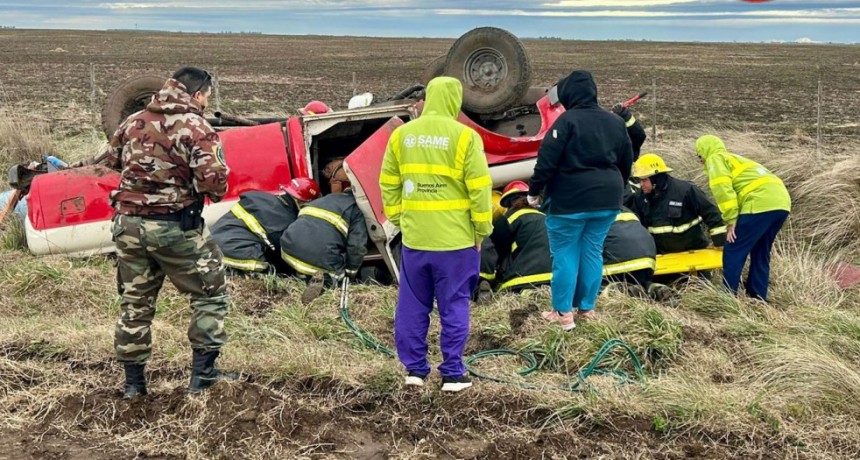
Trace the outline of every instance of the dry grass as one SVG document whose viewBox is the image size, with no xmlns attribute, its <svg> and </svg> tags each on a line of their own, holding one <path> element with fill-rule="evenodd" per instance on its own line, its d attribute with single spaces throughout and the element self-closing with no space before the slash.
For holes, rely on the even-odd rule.
<svg viewBox="0 0 860 460">
<path fill-rule="evenodd" d="M 0 171 L 5 175 L 10 166 L 20 163 L 27 163 L 34 160 L 40 160 L 43 154 L 56 151 L 56 142 L 52 137 L 46 124 L 39 120 L 29 120 L 15 117 L 4 111 L 0 111 Z"/>
</svg>

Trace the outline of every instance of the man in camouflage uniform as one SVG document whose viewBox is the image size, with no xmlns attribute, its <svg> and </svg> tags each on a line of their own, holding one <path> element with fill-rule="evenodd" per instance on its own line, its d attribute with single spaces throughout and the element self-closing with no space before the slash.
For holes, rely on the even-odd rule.
<svg viewBox="0 0 860 460">
<path fill-rule="evenodd" d="M 112 229 L 117 251 L 117 278 L 122 310 L 115 332 L 115 347 L 118 359 L 124 365 L 126 377 L 124 395 L 126 399 L 146 394 L 144 366 L 151 353 L 151 325 L 156 309 L 156 300 L 166 274 L 181 293 L 190 295 L 193 314 L 188 333 L 193 352 L 193 370 L 188 392 L 198 393 L 221 379 L 236 379 L 236 374 L 220 372 L 213 364 L 227 339 L 224 323 L 229 303 L 221 251 L 211 238 L 200 217 L 204 196 L 217 203 L 227 191 L 228 168 L 224 162 L 220 138 L 202 115 L 211 93 L 211 76 L 201 69 L 186 67 L 177 71 L 143 111 L 133 114 L 122 123 L 110 140 L 110 149 L 100 163 L 122 172 L 120 185 L 109 195 L 116 212 Z"/>
</svg>

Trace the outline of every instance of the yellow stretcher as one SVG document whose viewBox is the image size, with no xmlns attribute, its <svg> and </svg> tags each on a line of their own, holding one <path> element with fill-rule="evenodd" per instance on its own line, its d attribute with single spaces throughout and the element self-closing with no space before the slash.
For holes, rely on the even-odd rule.
<svg viewBox="0 0 860 460">
<path fill-rule="evenodd" d="M 681 273 L 686 273 L 695 274 L 702 271 L 722 268 L 722 257 L 723 253 L 721 248 L 708 248 L 704 249 L 677 253 L 658 255 L 656 259 L 656 267 L 654 275 L 661 275 Z"/>
</svg>

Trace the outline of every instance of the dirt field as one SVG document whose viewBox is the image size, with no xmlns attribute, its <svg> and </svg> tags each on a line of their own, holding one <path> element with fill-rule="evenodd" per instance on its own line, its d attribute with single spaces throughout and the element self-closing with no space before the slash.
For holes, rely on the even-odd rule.
<svg viewBox="0 0 860 460">
<path fill-rule="evenodd" d="M 200 397 L 187 396 L 189 354 L 186 336 L 189 302 L 168 285 L 158 300 L 153 357 L 147 368 L 150 395 L 132 403 L 120 400 L 121 371 L 113 356 L 112 332 L 119 310 L 112 259 L 33 258 L 10 233 L 0 234 L 0 460 L 63 459 L 472 458 L 584 458 L 677 459 L 760 458 L 847 459 L 860 457 L 860 289 L 840 290 L 830 275 L 838 258 L 860 261 L 860 187 L 856 179 L 860 163 L 860 46 L 685 44 L 630 42 L 526 41 L 535 70 L 534 84 L 550 84 L 575 67 L 594 71 L 606 107 L 647 88 L 657 79 L 659 146 L 680 176 L 702 181 L 701 165 L 689 154 L 696 130 L 711 126 L 732 148 L 766 164 L 786 181 L 796 206 L 775 254 L 771 305 L 733 298 L 705 284 L 685 288 L 680 305 L 671 307 L 611 292 L 599 300 L 600 318 L 567 334 L 545 327 L 537 312 L 550 306 L 548 290 L 496 296 L 490 304 L 474 308 L 467 354 L 500 347 L 522 350 L 539 360 L 539 370 L 529 377 L 516 376 L 523 363 L 513 358 L 492 358 L 474 365 L 478 371 L 515 380 L 515 386 L 476 380 L 476 387 L 456 396 L 441 394 L 437 375 L 419 392 L 401 389 L 402 369 L 395 361 L 367 348 L 348 330 L 337 313 L 337 293 L 328 292 L 308 306 L 299 304 L 303 283 L 270 277 L 232 282 L 234 305 L 227 326 L 231 339 L 219 363 L 243 373 L 240 383 L 218 385 Z M 14 121 L 0 126 L 0 165 L 9 164 L 2 147 L 36 155 L 52 146 L 78 159 L 102 144 L 93 134 L 104 94 L 114 82 L 136 72 L 168 73 L 181 65 L 199 65 L 218 74 L 221 109 L 240 115 L 290 114 L 313 98 L 343 109 L 352 93 L 352 71 L 360 90 L 386 97 L 417 81 L 425 62 L 445 52 L 453 40 L 342 38 L 0 30 L 0 114 Z M 643 360 L 646 382 L 623 384 L 609 377 L 592 377 L 579 393 L 565 390 L 608 338 L 623 339 Z M 390 347 L 396 289 L 358 286 L 350 300 L 355 322 Z M 820 161 L 814 153 L 817 76 L 823 85 L 824 155 Z M 605 367 L 634 374 L 629 358 L 617 349 L 606 358 Z M 431 329 L 431 362 L 439 362 L 437 319 Z M 653 118 L 649 101 L 637 109 L 650 135 Z M 49 132 L 21 130 L 39 121 L 50 126 Z M 516 384 L 540 385 L 540 392 Z"/>
<path fill-rule="evenodd" d="M 92 32 L 0 30 L 0 86 L 4 95 L 3 105 L 32 110 L 34 114 L 59 124 L 59 130 L 75 131 L 92 121 L 92 68 L 96 87 L 107 92 L 116 81 L 138 72 L 154 72 L 166 75 L 182 65 L 197 65 L 214 71 L 219 76 L 221 109 L 239 115 L 292 113 L 311 99 L 320 99 L 342 109 L 352 94 L 352 75 L 355 71 L 358 90 L 388 97 L 418 80 L 426 62 L 445 53 L 454 40 L 170 34 L 143 32 Z M 860 111 L 860 47 L 781 44 L 681 44 L 675 43 L 547 41 L 525 40 L 535 70 L 533 85 L 550 85 L 574 68 L 590 69 L 596 75 L 603 105 L 610 106 L 643 90 L 651 91 L 653 79 L 657 79 L 658 129 L 688 128 L 698 126 L 742 129 L 771 134 L 792 134 L 798 129 L 810 136 L 815 134 L 818 75 L 822 82 L 822 117 L 826 139 L 832 142 L 845 135 L 860 135 L 856 116 Z M 650 101 L 636 109 L 650 128 L 653 112 Z M 95 104 L 100 111 L 101 96 L 97 96 Z"/>
</svg>

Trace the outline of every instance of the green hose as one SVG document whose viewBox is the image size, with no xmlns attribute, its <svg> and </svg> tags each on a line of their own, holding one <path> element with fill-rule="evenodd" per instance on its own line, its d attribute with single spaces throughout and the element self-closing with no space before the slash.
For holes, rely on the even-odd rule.
<svg viewBox="0 0 860 460">
<path fill-rule="evenodd" d="M 365 345 L 394 359 L 396 355 L 394 351 L 378 342 L 371 336 L 360 329 L 354 324 L 349 315 L 348 308 L 339 308 L 341 317 L 349 330 L 353 332 Z"/>
<path fill-rule="evenodd" d="M 626 373 L 620 370 L 607 370 L 598 367 L 608 354 L 619 347 L 626 351 L 632 363 L 638 380 L 644 382 L 645 378 L 643 367 L 637 355 L 629 346 L 619 339 L 613 338 L 604 342 L 589 364 L 577 372 L 575 382 L 561 386 L 562 390 L 575 392 L 580 391 L 587 378 L 593 375 L 611 375 L 617 378 L 620 384 L 630 383 L 631 379 Z M 504 356 L 516 356 L 525 362 L 527 366 L 517 371 L 518 375 L 525 377 L 537 371 L 539 364 L 532 354 L 509 349 L 493 349 L 476 353 L 465 358 L 464 363 L 469 373 L 479 379 L 517 386 L 521 388 L 537 390 L 547 387 L 518 382 L 503 378 L 483 374 L 472 367 L 475 362 L 488 358 Z M 368 347 L 392 358 L 397 357 L 395 352 L 377 341 L 369 334 L 357 327 L 349 315 L 346 298 L 348 289 L 348 282 L 344 282 L 341 301 L 340 315 L 349 330 Z"/>
</svg>

